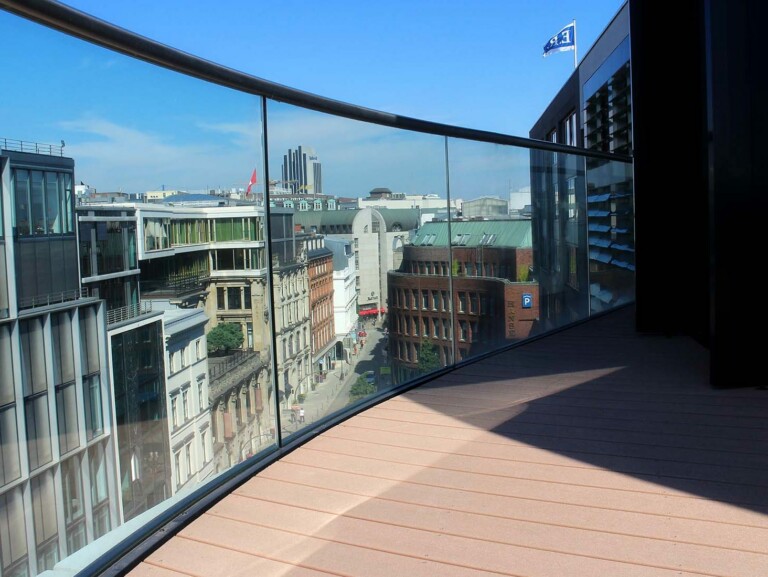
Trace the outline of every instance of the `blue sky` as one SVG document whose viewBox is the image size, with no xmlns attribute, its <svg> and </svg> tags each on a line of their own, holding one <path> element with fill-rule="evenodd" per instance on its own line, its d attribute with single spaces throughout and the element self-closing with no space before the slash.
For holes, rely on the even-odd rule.
<svg viewBox="0 0 768 577">
<path fill-rule="evenodd" d="M 313 3 L 296 1 L 262 2 L 233 0 L 215 4 L 193 0 L 69 0 L 66 4 L 163 43 L 229 67 L 302 90 L 375 109 L 455 125 L 524 136 L 573 69 L 571 52 L 542 57 L 542 48 L 550 36 L 575 17 L 580 59 L 623 3 L 617 0 L 529 2 L 515 0 L 466 2 L 457 0 L 372 3 L 334 0 Z M 139 63 L 1 14 L 0 25 L 5 45 L 17 47 L 1 56 L 8 80 L 0 113 L 1 137 L 56 143 L 63 138 L 77 165 L 77 178 L 101 189 L 134 192 L 161 187 L 191 189 L 243 185 L 261 154 L 258 104 L 254 98 Z M 428 135 L 403 135 L 391 130 L 327 117 L 278 104 L 270 108 L 270 176 L 275 179 L 283 149 L 301 144 L 314 147 L 323 164 L 326 193 L 361 196 L 376 185 L 414 193 L 444 192 L 443 142 Z M 495 185 L 477 185 L 457 192 L 468 195 L 489 193 L 502 182 L 517 187 L 515 174 L 498 174 Z M 469 174 L 465 181 L 480 182 Z"/>
</svg>

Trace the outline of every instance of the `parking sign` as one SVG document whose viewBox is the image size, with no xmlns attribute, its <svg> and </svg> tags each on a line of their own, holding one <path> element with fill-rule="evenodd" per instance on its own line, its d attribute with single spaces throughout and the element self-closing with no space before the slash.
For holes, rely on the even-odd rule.
<svg viewBox="0 0 768 577">
<path fill-rule="evenodd" d="M 533 300 L 533 295 L 530 293 L 523 293 L 522 298 L 522 308 L 527 309 L 532 308 Z"/>
</svg>

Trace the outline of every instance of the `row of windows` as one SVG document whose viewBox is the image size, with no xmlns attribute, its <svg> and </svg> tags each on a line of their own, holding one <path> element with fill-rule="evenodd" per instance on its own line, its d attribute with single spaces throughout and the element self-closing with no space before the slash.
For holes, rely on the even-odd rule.
<svg viewBox="0 0 768 577">
<path fill-rule="evenodd" d="M 19 322 L 19 338 L 22 375 L 23 407 L 23 426 L 26 432 L 29 469 L 35 471 L 55 458 L 52 429 L 58 433 L 58 453 L 63 456 L 104 432 L 104 424 L 95 309 L 89 307 L 79 310 L 79 332 L 73 324 L 74 312 L 68 311 L 44 317 L 37 317 Z M 0 487 L 22 476 L 17 433 L 17 420 L 21 417 L 14 390 L 12 346 L 12 324 L 0 325 Z M 83 374 L 79 391 L 76 378 L 73 339 L 81 338 L 81 367 Z M 83 423 L 78 423 L 78 396 L 84 409 Z M 55 416 L 49 409 L 49 397 L 52 393 L 54 397 Z"/>
<path fill-rule="evenodd" d="M 170 398 L 170 419 L 174 430 L 180 426 L 186 423 L 195 415 L 208 409 L 209 404 L 204 380 L 197 383 L 197 393 L 196 406 L 192 406 L 192 397 L 191 386 L 186 387 L 179 392 L 172 394 Z"/>
<path fill-rule="evenodd" d="M 419 360 L 420 343 L 400 341 L 396 344 L 395 351 L 395 356 L 404 362 L 417 363 Z M 439 356 L 441 366 L 445 366 L 450 362 L 452 349 L 450 345 L 446 346 L 437 346 L 435 348 Z"/>
<path fill-rule="evenodd" d="M 404 309 L 442 311 L 451 311 L 450 291 L 429 289 L 394 289 L 392 293 L 394 306 Z M 495 314 L 494 300 L 484 293 L 457 291 L 456 296 L 456 304 L 457 312 L 461 313 L 489 315 Z"/>
<path fill-rule="evenodd" d="M 111 529 L 107 480 L 107 459 L 103 445 L 93 445 L 86 451 L 61 462 L 58 467 L 50 468 L 29 480 L 29 491 L 25 492 L 20 485 L 0 495 L 0 574 L 5 575 L 29 575 L 31 571 L 30 554 L 35 561 L 37 573 L 52 569 L 63 549 L 64 556 L 70 555 L 84 546 L 87 538 L 86 508 L 90 506 L 93 538 L 99 538 Z M 34 542 L 28 543 L 26 537 L 27 524 L 32 523 Z M 63 523 L 65 533 L 63 542 L 58 530 L 60 517 Z M 62 499 L 56 500 L 57 487 Z"/>
<path fill-rule="evenodd" d="M 507 264 L 490 261 L 483 262 L 461 261 L 454 260 L 451 272 L 447 262 L 443 261 L 410 261 L 408 268 L 408 272 L 415 274 L 437 276 L 447 276 L 452 273 L 455 276 L 469 276 L 473 277 L 478 276 L 500 278 L 510 278 L 515 266 Z"/>
<path fill-rule="evenodd" d="M 200 432 L 200 444 L 196 446 L 200 449 L 200 461 L 199 466 L 195 466 L 197 456 L 193 446 L 194 438 L 188 442 L 180 449 L 174 451 L 174 474 L 176 481 L 176 488 L 179 489 L 193 477 L 204 465 L 210 461 L 211 457 L 209 446 L 209 433 L 206 429 Z"/>
<path fill-rule="evenodd" d="M 188 219 L 172 220 L 167 217 L 148 217 L 143 219 L 144 247 L 146 251 L 165 249 L 176 246 L 214 242 L 243 241 L 264 241 L 262 217 L 223 218 L 219 219 Z"/>
<path fill-rule="evenodd" d="M 394 315 L 394 332 L 401 335 L 410 335 L 434 339 L 447 340 L 452 340 L 451 322 L 445 318 L 423 317 L 413 317 L 401 315 Z M 459 320 L 458 325 L 458 336 L 460 341 L 477 342 L 483 340 L 479 321 L 473 321 Z M 482 328 L 487 330 L 487 326 L 483 325 Z"/>
<path fill-rule="evenodd" d="M 193 342 L 189 343 L 183 347 L 169 353 L 169 374 L 173 374 L 189 366 L 190 362 L 198 362 L 207 356 L 202 337 Z"/>
<path fill-rule="evenodd" d="M 263 248 L 252 249 L 239 248 L 235 249 L 218 249 L 210 251 L 211 259 L 211 268 L 215 271 L 236 271 L 259 270 L 266 267 L 265 254 Z"/>
<path fill-rule="evenodd" d="M 247 286 L 239 287 L 217 287 L 217 310 L 251 310 L 252 306 L 251 293 L 251 287 Z"/>
<path fill-rule="evenodd" d="M 17 169 L 13 169 L 11 186 L 14 199 L 14 208 L 13 219 L 16 236 L 35 236 L 74 233 L 74 202 L 71 173 Z"/>
<path fill-rule="evenodd" d="M 305 326 L 301 332 L 296 331 L 295 333 L 291 334 L 286 338 L 282 338 L 282 344 L 283 358 L 285 359 L 291 357 L 308 346 L 308 330 Z"/>
</svg>

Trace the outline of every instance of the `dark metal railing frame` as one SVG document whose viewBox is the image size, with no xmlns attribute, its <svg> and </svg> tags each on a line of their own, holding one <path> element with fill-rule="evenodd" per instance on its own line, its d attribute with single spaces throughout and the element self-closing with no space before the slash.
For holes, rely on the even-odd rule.
<svg viewBox="0 0 768 577">
<path fill-rule="evenodd" d="M 1 9 L 89 42 L 164 68 L 239 91 L 317 111 L 351 119 L 396 128 L 443 136 L 448 137 L 521 147 L 534 150 L 572 154 L 587 158 L 616 161 L 631 162 L 630 156 L 591 151 L 554 143 L 437 123 L 375 110 L 319 96 L 265 80 L 239 71 L 222 66 L 151 40 L 52 0 L 0 0 Z M 263 469 L 316 436 L 360 412 L 465 365 L 475 362 L 503 350 L 508 350 L 588 320 L 584 319 L 528 340 L 503 347 L 496 351 L 457 363 L 368 399 L 349 410 L 320 419 L 312 427 L 296 433 L 283 442 L 233 467 L 214 482 L 205 484 L 155 517 L 140 529 L 90 562 L 78 575 L 87 576 L 99 575 L 110 576 L 124 575 L 176 533 L 206 510 Z"/>
</svg>

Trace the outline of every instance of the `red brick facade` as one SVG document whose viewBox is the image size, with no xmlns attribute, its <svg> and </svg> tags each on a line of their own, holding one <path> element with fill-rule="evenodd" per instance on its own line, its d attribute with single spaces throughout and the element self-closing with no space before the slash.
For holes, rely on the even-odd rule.
<svg viewBox="0 0 768 577">
<path fill-rule="evenodd" d="M 454 261 L 449 265 L 447 248 L 405 247 L 401 272 L 390 272 L 388 280 L 389 355 L 399 381 L 417 375 L 419 349 L 424 341 L 428 341 L 435 347 L 442 365 L 453 362 L 453 343 L 456 342 L 457 361 L 498 348 L 532 335 L 538 318 L 538 283 L 526 282 L 532 257 L 530 248 L 486 247 L 482 252 L 473 248 L 453 248 Z M 451 269 L 455 275 L 451 280 L 448 275 Z M 455 324 L 452 317 L 455 310 Z"/>
</svg>

